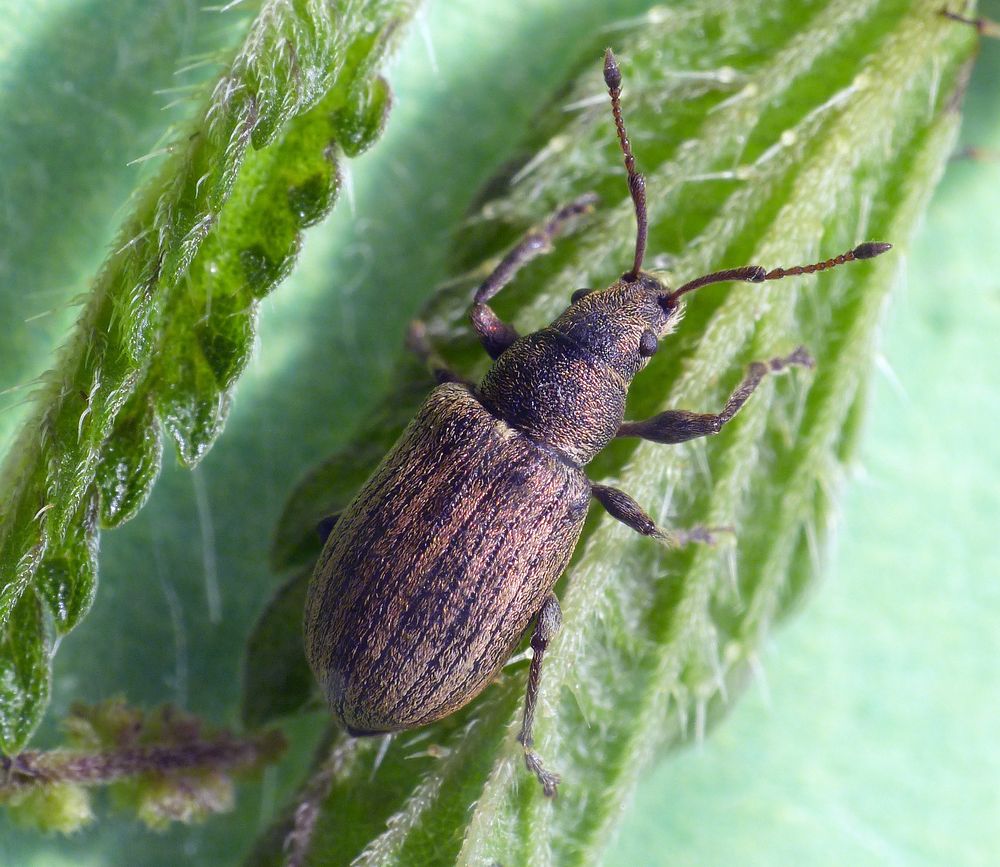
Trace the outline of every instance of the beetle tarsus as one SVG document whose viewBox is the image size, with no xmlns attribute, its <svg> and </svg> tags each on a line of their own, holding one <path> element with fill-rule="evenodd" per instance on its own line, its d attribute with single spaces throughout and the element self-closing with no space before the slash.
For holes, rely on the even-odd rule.
<svg viewBox="0 0 1000 867">
<path fill-rule="evenodd" d="M 969 26 L 975 29 L 978 34 L 990 38 L 1000 38 L 1000 24 L 990 19 L 983 17 L 971 17 L 953 12 L 945 6 L 939 10 L 939 14 L 943 17 L 955 22 Z"/>
<path fill-rule="evenodd" d="M 619 489 L 610 486 L 595 484 L 592 488 L 592 494 L 605 508 L 611 516 L 642 535 L 649 536 L 672 548 L 678 548 L 694 543 L 714 545 L 718 542 L 717 536 L 724 533 L 735 533 L 734 528 L 726 526 L 716 527 L 707 527 L 699 525 L 691 528 L 675 530 L 666 530 L 659 527 L 631 496 Z"/>
<path fill-rule="evenodd" d="M 553 798 L 557 797 L 558 787 L 561 779 L 558 774 L 546 770 L 538 754 L 531 747 L 524 746 L 525 763 L 528 770 L 535 775 L 541 784 L 546 797 Z"/>
</svg>

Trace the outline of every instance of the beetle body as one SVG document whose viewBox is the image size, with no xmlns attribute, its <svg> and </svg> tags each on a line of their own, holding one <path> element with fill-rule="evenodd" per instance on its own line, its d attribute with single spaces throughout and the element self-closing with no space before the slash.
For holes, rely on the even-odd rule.
<svg viewBox="0 0 1000 867">
<path fill-rule="evenodd" d="M 490 414 L 463 384 L 440 384 L 332 530 L 307 602 L 307 654 L 336 716 L 354 734 L 394 731 L 428 723 L 452 713 L 480 692 L 504 663 L 565 566 L 582 529 L 591 489 L 585 475 Z"/>
<path fill-rule="evenodd" d="M 591 484 L 580 466 L 610 442 L 622 421 L 628 382 L 647 359 L 638 352 L 642 333 L 666 325 L 668 317 L 650 292 L 653 282 L 617 285 L 582 298 L 548 328 L 517 340 L 497 359 L 477 391 L 456 382 L 438 386 L 330 532 L 311 585 L 306 610 L 307 655 L 335 715 L 355 735 L 413 728 L 449 715 L 479 694 L 504 664 L 569 561 L 581 531 L 591 495 Z"/>
<path fill-rule="evenodd" d="M 502 260 L 476 293 L 471 323 L 494 362 L 478 387 L 437 368 L 440 384 L 363 487 L 334 523 L 309 586 L 304 625 L 307 658 L 335 715 L 353 735 L 406 730 L 445 717 L 471 701 L 489 684 L 534 620 L 521 742 L 527 767 L 538 777 L 547 795 L 555 795 L 558 776 L 546 770 L 532 747 L 532 727 L 544 654 L 562 619 L 552 590 L 577 545 L 591 496 L 632 530 L 671 545 L 714 541 L 707 529 L 662 531 L 626 492 L 589 481 L 582 468 L 615 437 L 630 436 L 661 443 L 677 443 L 718 433 L 735 416 L 766 374 L 812 363 L 805 349 L 751 365 L 747 375 L 718 414 L 670 410 L 646 420 L 623 422 L 628 386 L 680 319 L 680 297 L 709 284 L 727 281 L 759 282 L 822 270 L 884 253 L 890 245 L 870 242 L 825 262 L 768 271 L 756 265 L 709 273 L 672 290 L 641 268 L 647 233 L 645 183 L 636 168 L 620 112 L 620 73 L 609 50 L 604 70 L 638 227 L 633 268 L 604 291 L 575 293 L 569 307 L 547 327 L 521 338 L 486 303 L 531 259 L 544 252 L 574 218 L 590 210 L 597 198 L 589 193 L 558 211 L 541 229 L 531 233 Z M 417 348 L 431 361 L 430 347 Z"/>
</svg>

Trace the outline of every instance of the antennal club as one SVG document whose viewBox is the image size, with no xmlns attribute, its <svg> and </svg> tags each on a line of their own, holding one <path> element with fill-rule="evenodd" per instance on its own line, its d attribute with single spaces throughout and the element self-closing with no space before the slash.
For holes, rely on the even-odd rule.
<svg viewBox="0 0 1000 867">
<path fill-rule="evenodd" d="M 787 268 L 776 268 L 769 271 L 758 265 L 753 265 L 719 271 L 698 278 L 685 284 L 667 296 L 668 301 L 672 304 L 681 296 L 709 284 L 732 281 L 742 281 L 756 283 L 823 271 L 853 261 L 874 258 L 891 249 L 892 244 L 877 242 L 866 242 L 851 250 L 832 258 L 817 263 Z"/>
<path fill-rule="evenodd" d="M 637 234 L 635 254 L 632 270 L 624 275 L 624 279 L 631 282 L 637 279 L 643 262 L 648 233 L 648 224 L 644 176 L 636 171 L 635 160 L 625 128 L 622 113 L 620 100 L 622 76 L 612 51 L 609 47 L 605 52 L 604 77 L 609 91 L 617 134 L 624 157 L 624 162 L 628 175 L 628 185 L 635 209 L 637 224 Z"/>
</svg>

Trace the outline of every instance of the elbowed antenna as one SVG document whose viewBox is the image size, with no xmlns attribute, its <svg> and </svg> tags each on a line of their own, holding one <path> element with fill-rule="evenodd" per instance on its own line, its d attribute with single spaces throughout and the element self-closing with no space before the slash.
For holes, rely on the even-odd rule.
<svg viewBox="0 0 1000 867">
<path fill-rule="evenodd" d="M 683 285 L 666 296 L 669 303 L 675 303 L 680 296 L 710 284 L 731 281 L 742 281 L 756 283 L 826 270 L 853 261 L 873 258 L 891 249 L 891 243 L 867 242 L 831 259 L 812 264 L 787 268 L 778 268 L 768 271 L 758 265 L 753 265 L 719 271 L 698 278 Z"/>
<path fill-rule="evenodd" d="M 622 113 L 620 100 L 622 76 L 611 49 L 605 51 L 604 76 L 611 98 L 613 116 L 628 175 L 628 185 L 635 209 L 637 224 L 637 236 L 633 268 L 622 278 L 631 282 L 637 279 L 643 262 L 648 232 L 648 225 L 644 176 L 636 171 L 635 160 L 625 128 Z"/>
</svg>

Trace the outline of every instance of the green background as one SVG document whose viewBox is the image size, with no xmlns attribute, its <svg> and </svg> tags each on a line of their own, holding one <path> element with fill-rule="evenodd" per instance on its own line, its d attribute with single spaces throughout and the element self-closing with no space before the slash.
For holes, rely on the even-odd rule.
<svg viewBox="0 0 1000 867">
<path fill-rule="evenodd" d="M 649 771 L 608 850 L 606 864 L 990 864 L 1000 850 L 1000 681 L 997 675 L 1000 560 L 993 545 L 1000 508 L 1000 444 L 992 431 L 1000 369 L 1000 253 L 994 239 L 1000 163 L 959 161 L 950 168 L 910 258 L 907 283 L 886 318 L 883 367 L 873 373 L 869 424 L 825 583 L 760 659 L 761 676 L 707 741 Z M 616 3 L 614 18 L 597 1 L 482 5 L 464 0 L 427 7 L 390 71 L 397 102 L 384 140 L 349 168 L 353 192 L 309 238 L 300 268 L 263 306 L 259 350 L 242 384 L 224 437 L 194 474 L 177 469 L 171 456 L 149 504 L 133 523 L 103 537 L 101 585 L 94 610 L 59 649 L 54 702 L 38 743 L 55 743 L 54 723 L 73 699 L 97 700 L 121 691 L 140 704 L 172 700 L 215 721 L 236 723 L 239 652 L 250 625 L 276 581 L 265 561 L 274 522 L 296 477 L 345 438 L 384 387 L 407 321 L 444 273 L 449 236 L 479 188 L 514 151 L 524 129 L 576 60 L 575 45 L 584 34 L 648 8 L 645 2 Z M 173 71 L 206 46 L 236 44 L 238 17 L 220 17 L 191 2 L 64 2 L 0 3 L 0 155 L 3 207 L 0 211 L 0 391 L 41 374 L 75 312 L 70 304 L 105 255 L 129 192 L 148 168 L 124 164 L 156 147 L 171 113 L 159 110 L 177 94 L 152 95 L 179 82 Z M 285 768 L 241 790 L 237 812 L 202 827 L 155 835 L 101 807 L 99 825 L 66 841 L 0 826 L 0 862 L 22 863 L 232 863 L 287 792 L 319 720 L 307 718 L 296 727 L 300 749 Z M 985 43 L 969 98 L 964 142 L 1000 148 L 1000 45 Z M 0 396 L 0 435 L 4 446 L 22 413 L 23 388 Z M 316 417 L 337 419 L 334 428 L 316 426 Z"/>
</svg>

